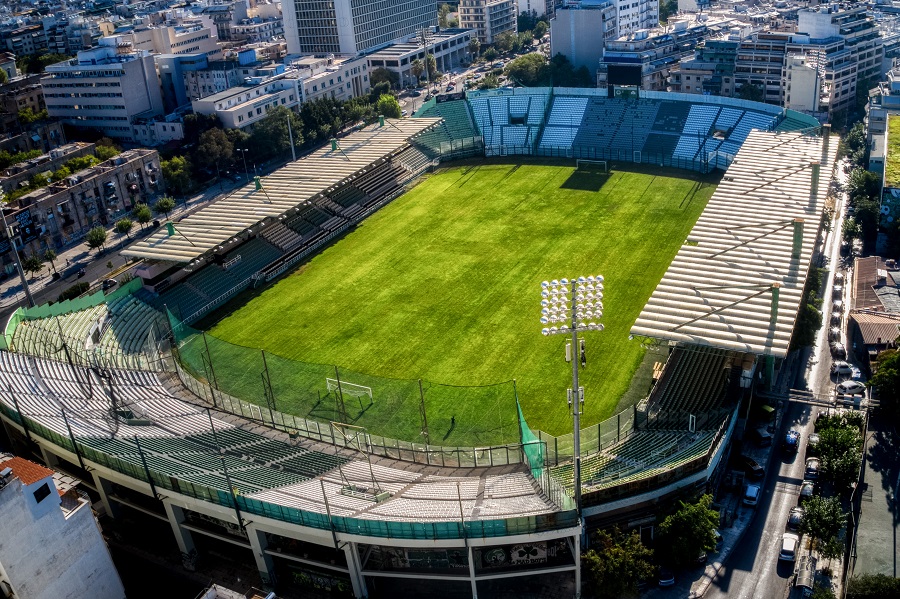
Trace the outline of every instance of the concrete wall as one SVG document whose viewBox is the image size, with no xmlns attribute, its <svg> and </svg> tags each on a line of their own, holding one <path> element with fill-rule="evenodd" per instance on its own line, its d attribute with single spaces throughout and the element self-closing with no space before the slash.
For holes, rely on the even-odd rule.
<svg viewBox="0 0 900 599">
<path fill-rule="evenodd" d="M 16 478 L 0 491 L 0 520 L 3 524 L 3 533 L 0 537 L 0 562 L 18 598 L 25 599 L 124 599 L 125 592 L 104 541 L 88 504 L 84 504 L 66 517 L 59 506 L 59 497 L 50 477 L 26 487 Z M 48 480 L 52 493 L 35 506 L 33 492 Z"/>
</svg>

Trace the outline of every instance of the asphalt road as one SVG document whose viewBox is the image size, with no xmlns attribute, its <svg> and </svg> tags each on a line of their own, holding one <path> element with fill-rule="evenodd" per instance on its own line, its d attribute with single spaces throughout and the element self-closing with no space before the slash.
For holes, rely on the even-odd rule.
<svg viewBox="0 0 900 599">
<path fill-rule="evenodd" d="M 755 519 L 705 595 L 706 598 L 776 599 L 788 596 L 794 564 L 778 560 L 782 535 L 786 530 L 786 523 L 791 508 L 797 505 L 799 489 L 805 467 L 805 451 L 808 434 L 814 431 L 813 419 L 820 408 L 801 403 L 791 402 L 779 429 L 764 483 L 764 491 Z M 808 390 L 819 396 L 833 396 L 837 381 L 830 373 L 832 360 L 828 338 L 830 303 L 835 272 L 845 272 L 852 259 L 840 257 L 840 235 L 845 207 L 842 198 L 836 206 L 836 218 L 822 252 L 826 269 L 825 284 L 821 293 L 825 323 L 819 332 L 816 346 L 804 352 L 805 361 L 792 386 L 796 389 Z M 794 427 L 802 432 L 801 445 L 797 454 L 784 451 L 780 442 L 785 432 Z M 841 170 L 842 183 L 847 179 Z M 846 326 L 846 305 L 843 322 Z"/>
</svg>

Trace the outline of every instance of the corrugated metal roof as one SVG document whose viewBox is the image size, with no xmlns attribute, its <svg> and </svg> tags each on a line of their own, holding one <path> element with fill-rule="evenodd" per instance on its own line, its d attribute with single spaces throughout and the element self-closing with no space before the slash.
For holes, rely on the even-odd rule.
<svg viewBox="0 0 900 599">
<path fill-rule="evenodd" d="M 710 201 L 631 329 L 633 335 L 671 340 L 758 354 L 769 354 L 783 358 L 787 353 L 829 188 L 838 142 L 837 138 L 831 139 L 827 150 L 823 149 L 823 140 L 794 133 L 776 133 L 753 131 L 742 146 Z M 792 256 L 795 220 L 802 220 L 802 240 L 798 257 Z M 814 161 L 821 164 L 816 193 L 811 193 Z M 774 322 L 772 316 L 776 292 L 778 299 Z"/>
<path fill-rule="evenodd" d="M 332 151 L 330 145 L 287 165 L 262 179 L 263 191 L 256 191 L 253 183 L 243 187 L 224 198 L 175 223 L 176 234 L 170 236 L 164 226 L 148 238 L 123 251 L 123 255 L 182 263 L 186 263 L 211 251 L 269 217 L 276 218 L 363 170 L 402 148 L 410 137 L 438 123 L 441 119 L 431 118 L 388 119 L 385 126 L 373 125 L 340 139 L 338 151 Z"/>
<path fill-rule="evenodd" d="M 851 319 L 855 321 L 860 331 L 864 345 L 877 345 L 881 344 L 886 345 L 894 342 L 900 335 L 900 315 L 894 315 L 863 312 L 856 312 L 851 314 Z"/>
</svg>

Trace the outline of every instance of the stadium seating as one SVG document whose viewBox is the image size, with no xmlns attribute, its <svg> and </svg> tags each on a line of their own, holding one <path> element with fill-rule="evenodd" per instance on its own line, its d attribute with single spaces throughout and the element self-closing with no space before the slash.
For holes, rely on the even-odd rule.
<svg viewBox="0 0 900 599">
<path fill-rule="evenodd" d="M 552 127 L 569 127 L 576 128 L 581 127 L 587 105 L 588 99 L 584 97 L 555 96 L 552 103 L 550 112 L 546 121 L 546 125 Z"/>
<path fill-rule="evenodd" d="M 728 382 L 733 356 L 727 351 L 700 346 L 678 346 L 673 350 L 662 375 L 652 391 L 649 400 L 649 407 L 660 411 L 679 412 L 700 415 L 717 408 L 724 396 Z"/>
<path fill-rule="evenodd" d="M 272 244 L 284 252 L 291 251 L 302 243 L 302 237 L 279 221 L 267 226 L 262 235 Z"/>
<path fill-rule="evenodd" d="M 469 107 L 469 103 L 464 100 L 456 100 L 440 103 L 436 103 L 416 113 L 417 117 L 443 118 L 443 120 L 438 126 L 417 136 L 412 140 L 415 144 L 432 157 L 437 157 L 450 150 L 453 143 L 476 138 L 479 134 L 472 119 Z"/>
</svg>

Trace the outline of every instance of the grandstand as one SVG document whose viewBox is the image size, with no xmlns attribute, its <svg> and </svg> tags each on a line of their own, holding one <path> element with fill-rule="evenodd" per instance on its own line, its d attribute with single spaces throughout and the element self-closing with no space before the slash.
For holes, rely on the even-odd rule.
<svg viewBox="0 0 900 599">
<path fill-rule="evenodd" d="M 627 423 L 615 422 L 612 435 L 582 438 L 583 517 L 620 518 L 654 507 L 689 484 L 703 486 L 719 468 L 736 419 L 735 401 L 747 356 L 763 356 L 768 381 L 788 347 L 834 161 L 836 143 L 783 130 L 810 132 L 816 125 L 803 115 L 744 101 L 647 93 L 640 99 L 609 99 L 592 90 L 506 89 L 470 93 L 468 100 L 426 103 L 416 116 L 363 129 L 247 187 L 135 245 L 125 253 L 146 259 L 139 281 L 106 298 L 19 311 L 5 329 L 6 351 L 0 351 L 0 418 L 13 439 L 52 457 L 92 485 L 104 504 L 132 505 L 126 494 L 141 495 L 141 509 L 170 523 L 182 553 L 190 554 L 193 534 L 223 535 L 187 524 L 185 513 L 199 515 L 223 529 L 239 532 L 227 542 L 251 549 L 263 582 L 275 584 L 276 564 L 292 561 L 345 579 L 357 598 L 373 593 L 376 579 L 414 577 L 419 592 L 439 592 L 456 584 L 460 593 L 501 575 L 579 575 L 581 523 L 572 506 L 573 468 L 560 450 L 567 440 L 529 431 L 522 418 L 522 444 L 504 449 L 507 461 L 490 467 L 496 447 L 470 448 L 476 465 L 445 463 L 441 447 L 395 442 L 364 430 L 351 441 L 336 436 L 337 427 L 303 420 L 228 398 L 210 381 L 193 380 L 167 350 L 171 330 L 159 310 L 166 306 L 184 322 L 196 321 L 241 291 L 276 277 L 387 203 L 436 161 L 479 153 L 578 157 L 666 165 L 702 171 L 728 168 L 723 182 L 631 330 L 635 336 L 657 340 L 669 350 L 655 385 Z M 547 546 L 559 541 L 556 559 L 513 564 L 509 556 L 514 545 Z M 451 550 L 459 557 L 462 570 L 409 567 L 411 553 L 430 563 L 445 563 Z M 266 547 L 283 539 L 297 542 L 312 556 L 281 554 Z M 369 555 L 403 555 L 406 569 L 398 573 Z M 507 560 L 499 571 L 483 557 L 490 550 Z M 334 547 L 338 559 L 318 559 L 317 550 Z M 110 494 L 113 483 L 126 492 Z"/>
</svg>

